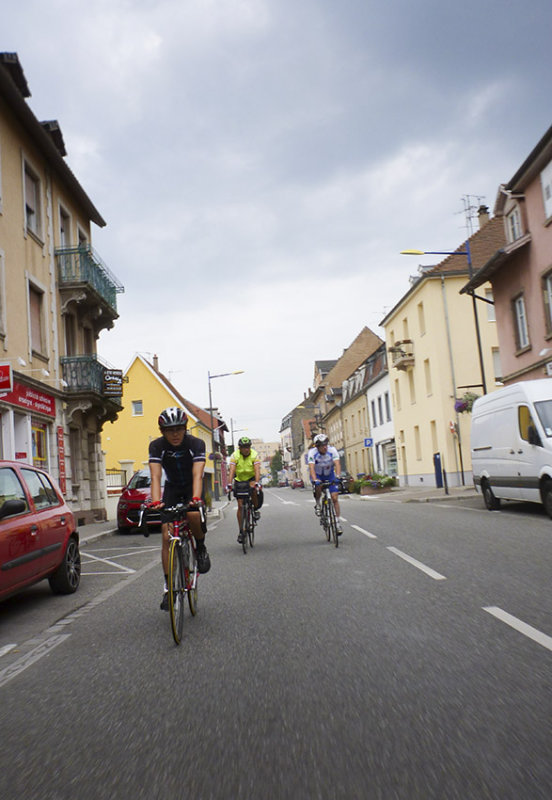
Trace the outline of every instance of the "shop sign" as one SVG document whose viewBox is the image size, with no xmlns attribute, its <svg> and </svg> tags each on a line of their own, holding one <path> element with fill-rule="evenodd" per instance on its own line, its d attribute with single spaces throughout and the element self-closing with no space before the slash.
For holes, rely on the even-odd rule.
<svg viewBox="0 0 552 800">
<path fill-rule="evenodd" d="M 53 396 L 45 393 L 32 387 L 23 385 L 14 380 L 13 385 L 13 390 L 2 395 L 2 400 L 11 404 L 24 408 L 33 413 L 40 413 L 48 416 L 55 417 L 55 400 Z"/>
<path fill-rule="evenodd" d="M 11 365 L 9 364 L 0 363 L 0 394 L 11 392 L 13 389 L 13 377 Z"/>
<path fill-rule="evenodd" d="M 121 397 L 123 392 L 122 391 L 123 374 L 122 370 L 106 369 L 103 374 L 103 392 L 104 396 Z"/>
<path fill-rule="evenodd" d="M 64 432 L 62 426 L 57 426 L 57 442 L 58 456 L 59 478 L 59 484 L 62 494 L 66 496 L 66 468 L 65 463 L 64 440 Z"/>
</svg>

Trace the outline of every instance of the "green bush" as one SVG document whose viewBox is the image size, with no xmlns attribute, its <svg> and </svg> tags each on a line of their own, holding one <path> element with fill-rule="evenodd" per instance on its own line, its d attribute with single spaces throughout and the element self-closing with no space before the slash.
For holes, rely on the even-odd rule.
<svg viewBox="0 0 552 800">
<path fill-rule="evenodd" d="M 364 478 L 353 481 L 353 492 L 360 493 L 361 486 L 368 486 L 372 488 L 384 488 L 396 486 L 396 478 L 392 476 L 376 474 L 364 477 Z"/>
</svg>

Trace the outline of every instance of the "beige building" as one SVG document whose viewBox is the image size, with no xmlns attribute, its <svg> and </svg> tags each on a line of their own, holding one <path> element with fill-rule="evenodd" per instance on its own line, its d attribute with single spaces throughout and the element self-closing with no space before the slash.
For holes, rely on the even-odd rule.
<svg viewBox="0 0 552 800">
<path fill-rule="evenodd" d="M 455 412 L 455 401 L 469 392 L 482 395 L 484 382 L 488 391 L 494 388 L 501 375 L 497 336 L 493 305 L 478 300 L 476 306 L 483 363 L 483 376 L 478 355 L 478 340 L 471 298 L 459 294 L 469 275 L 464 243 L 458 248 L 460 254 L 451 255 L 435 267 L 420 269 L 409 290 L 382 321 L 386 336 L 400 485 L 441 485 L 445 470 L 449 485 L 469 484 L 472 478 L 469 441 L 471 414 Z M 479 231 L 469 239 L 473 267 L 476 271 L 502 246 L 504 239 L 502 218 L 490 219 L 482 208 Z M 485 284 L 479 290 L 480 297 L 491 299 L 490 284 Z"/>
<path fill-rule="evenodd" d="M 105 422 L 116 418 L 121 408 L 121 370 L 112 370 L 97 357 L 96 342 L 102 330 L 111 328 L 118 317 L 116 295 L 123 288 L 91 247 L 92 225 L 105 226 L 104 220 L 64 160 L 66 153 L 60 127 L 56 121 L 39 122 L 26 102 L 30 92 L 17 53 L 0 53 L 0 366 L 3 380 L 0 393 L 0 456 L 5 459 L 15 459 L 46 468 L 57 480 L 80 525 L 106 516 L 105 472 L 99 435 Z"/>
</svg>

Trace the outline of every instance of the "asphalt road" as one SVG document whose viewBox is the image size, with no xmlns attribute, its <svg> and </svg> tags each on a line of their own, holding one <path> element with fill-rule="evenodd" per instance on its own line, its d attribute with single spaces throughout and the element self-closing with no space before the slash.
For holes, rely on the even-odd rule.
<svg viewBox="0 0 552 800">
<path fill-rule="evenodd" d="M 52 598 L 46 585 L 22 596 L 3 605 L 0 645 L 0 719 L 3 743 L 0 764 L 1 797 L 65 798 L 283 798 L 441 798 L 527 800 L 552 797 L 551 733 L 552 601 L 549 590 L 552 561 L 552 522 L 538 510 L 522 505 L 491 513 L 482 509 L 480 499 L 404 505 L 381 497 L 367 503 L 343 499 L 344 535 L 338 550 L 326 542 L 313 511 L 309 490 L 268 490 L 254 550 L 245 556 L 237 544 L 233 505 L 207 535 L 214 568 L 200 582 L 200 614 L 187 618 L 182 646 L 173 645 L 167 614 L 159 610 L 162 577 L 158 561 L 159 538 L 109 536 L 84 547 L 86 570 L 80 591 L 72 598 Z"/>
</svg>

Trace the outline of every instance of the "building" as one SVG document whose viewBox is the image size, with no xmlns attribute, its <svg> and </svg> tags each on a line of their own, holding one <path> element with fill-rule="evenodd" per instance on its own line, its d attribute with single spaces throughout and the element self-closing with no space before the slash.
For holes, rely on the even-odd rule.
<svg viewBox="0 0 552 800">
<path fill-rule="evenodd" d="M 137 353 L 124 373 L 123 386 L 123 408 L 116 422 L 104 428 L 102 441 L 108 473 L 124 473 L 122 481 L 114 481 L 115 485 L 122 486 L 134 472 L 148 464 L 149 443 L 160 435 L 157 422 L 159 414 L 164 408 L 175 406 L 183 408 L 188 416 L 188 432 L 204 441 L 206 448 L 206 464 L 204 478 L 204 492 L 214 497 L 215 487 L 215 463 L 217 467 L 217 479 L 222 487 L 227 486 L 224 435 L 226 424 L 215 414 L 213 421 L 216 457 L 213 458 L 210 412 L 185 399 L 160 370 L 157 355 L 151 363 L 141 355 Z"/>
<path fill-rule="evenodd" d="M 494 212 L 503 222 L 505 241 L 462 289 L 464 293 L 476 290 L 490 280 L 494 302 L 502 369 L 502 380 L 504 384 L 552 375 L 552 126 L 541 139 L 508 183 L 499 187 Z"/>
<path fill-rule="evenodd" d="M 399 478 L 401 485 L 442 485 L 446 473 L 450 485 L 461 485 L 472 479 L 469 442 L 470 414 L 458 412 L 456 401 L 469 393 L 482 394 L 484 383 L 493 388 L 501 376 L 500 362 L 493 305 L 479 300 L 476 307 L 460 291 L 471 274 L 466 255 L 468 244 L 473 268 L 478 270 L 504 243 L 503 221 L 499 216 L 489 219 L 486 208 L 480 208 L 480 229 L 437 266 L 420 267 L 408 290 L 382 321 L 386 336 Z M 483 299 L 492 300 L 491 285 L 483 285 L 480 294 Z M 483 369 L 478 356 L 478 341 L 481 345 Z"/>
<path fill-rule="evenodd" d="M 46 468 L 57 480 L 79 524 L 106 518 L 106 488 L 100 434 L 105 421 L 116 419 L 121 409 L 121 371 L 109 367 L 97 355 L 97 340 L 102 330 L 110 329 L 118 317 L 116 299 L 123 288 L 92 248 L 92 225 L 105 226 L 104 220 L 65 161 L 66 150 L 58 121 L 39 122 L 25 100 L 31 95 L 17 53 L 0 53 L 0 367 L 2 378 L 0 398 L 1 458 L 18 459 Z"/>
</svg>

